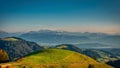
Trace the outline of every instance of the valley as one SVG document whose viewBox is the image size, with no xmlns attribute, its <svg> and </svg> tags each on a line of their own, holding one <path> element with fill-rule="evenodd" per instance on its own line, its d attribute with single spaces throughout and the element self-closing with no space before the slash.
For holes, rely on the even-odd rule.
<svg viewBox="0 0 120 68">
<path fill-rule="evenodd" d="M 97 39 L 103 38 L 109 36 L 106 34 L 100 34 L 96 33 L 93 37 L 93 33 L 92 36 L 90 32 L 85 35 L 81 33 L 75 34 L 77 33 L 71 34 L 73 33 L 67 34 L 69 33 L 50 31 L 42 31 L 38 32 L 34 32 L 30 33 L 30 36 L 29 35 L 29 33 L 24 37 L 22 36 L 26 34 L 16 35 L 16 37 L 10 37 L 0 38 L 0 48 L 4 50 L 8 54 L 9 58 L 9 64 L 8 61 L 4 64 L 12 65 L 9 67 L 16 68 L 38 68 L 49 68 L 51 67 L 56 68 L 57 65 L 60 68 L 75 68 L 73 67 L 82 68 L 89 68 L 89 65 L 91 68 L 91 66 L 95 68 L 107 68 L 118 67 L 112 63 L 112 64 L 109 62 L 120 60 L 120 49 L 118 45 L 116 45 L 120 42 L 115 41 L 117 42 L 113 43 L 115 46 L 114 48 L 113 45 L 105 44 L 112 40 L 116 41 L 115 40 L 117 39 L 115 38 L 108 39 L 109 41 L 100 43 L 101 42 L 100 39 L 98 43 L 98 40 Z M 37 37 L 40 37 L 37 39 L 41 41 L 36 41 Z M 31 37 L 32 38 L 27 38 L 25 37 Z M 31 36 L 36 36 L 36 38 L 34 37 Z M 119 39 L 118 37 L 117 40 Z M 60 40 L 55 40 L 58 39 Z M 35 34 L 37 33 L 37 35 Z M 47 39 L 48 38 L 50 39 Z M 67 41 L 64 41 L 65 40 Z M 75 41 L 76 40 L 78 41 Z M 52 42 L 53 41 L 55 42 Z M 45 44 L 42 44 L 43 43 Z"/>
</svg>

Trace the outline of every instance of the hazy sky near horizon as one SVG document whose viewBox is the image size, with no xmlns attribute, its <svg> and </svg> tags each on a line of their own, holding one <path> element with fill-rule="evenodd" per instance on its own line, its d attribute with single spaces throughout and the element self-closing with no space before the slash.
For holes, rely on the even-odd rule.
<svg viewBox="0 0 120 68">
<path fill-rule="evenodd" d="M 96 32 L 115 33 L 120 33 L 120 0 L 0 0 L 0 30 L 2 30 L 10 32 L 22 32 L 38 30 L 43 29 L 59 30 L 79 32 Z"/>
</svg>

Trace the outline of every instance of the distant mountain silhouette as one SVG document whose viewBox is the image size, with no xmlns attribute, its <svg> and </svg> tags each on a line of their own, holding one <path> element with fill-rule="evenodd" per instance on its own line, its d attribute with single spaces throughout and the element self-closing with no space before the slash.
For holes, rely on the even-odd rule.
<svg viewBox="0 0 120 68">
<path fill-rule="evenodd" d="M 25 39 L 28 40 L 37 42 L 42 43 L 73 43 L 85 41 L 90 41 L 90 39 L 88 37 L 84 36 L 71 35 L 65 32 L 54 31 L 46 30 L 42 30 L 40 31 L 34 31 L 26 33 L 21 35 L 20 37 Z"/>
<path fill-rule="evenodd" d="M 0 38 L 7 37 L 9 36 L 9 33 L 8 32 L 2 31 L 0 29 Z"/>
<path fill-rule="evenodd" d="M 38 42 L 36 43 L 43 45 L 41 44 L 46 45 L 54 45 L 58 44 L 56 45 L 61 44 L 75 44 L 79 46 L 84 48 L 86 45 L 87 47 L 91 47 L 102 48 L 100 47 L 104 48 L 107 47 L 116 48 L 120 48 L 119 43 L 120 45 L 119 39 L 120 41 L 120 35 L 115 35 L 117 34 L 112 35 L 103 33 L 98 33 L 82 32 L 75 32 L 59 31 L 45 30 L 42 30 L 38 31 L 32 31 L 25 33 L 11 33 L 3 31 L 0 31 L 0 38 L 9 37 L 13 36 L 22 38 L 29 41 Z M 85 43 L 85 46 L 83 46 L 81 45 L 84 45 Z M 87 44 L 88 42 L 88 46 Z"/>
<path fill-rule="evenodd" d="M 24 33 L 20 32 L 17 32 L 11 33 L 3 31 L 0 30 L 0 38 L 11 37 L 12 36 L 16 37 Z"/>
<path fill-rule="evenodd" d="M 83 32 L 85 33 L 77 32 L 73 32 L 59 31 L 43 30 L 39 30 L 41 31 L 31 31 L 20 35 L 19 37 L 20 37 L 26 40 L 33 41 L 38 43 L 42 43 L 55 44 L 74 44 L 89 43 L 94 43 L 90 45 L 88 44 L 87 46 L 95 47 L 100 46 L 97 48 L 102 47 L 112 47 L 117 48 L 119 47 L 120 49 L 119 43 L 120 45 L 119 39 L 120 41 L 120 35 L 113 35 L 102 33 L 95 33 Z M 98 44 L 93 44 L 96 43 Z M 96 45 L 98 46 L 95 46 Z"/>
</svg>

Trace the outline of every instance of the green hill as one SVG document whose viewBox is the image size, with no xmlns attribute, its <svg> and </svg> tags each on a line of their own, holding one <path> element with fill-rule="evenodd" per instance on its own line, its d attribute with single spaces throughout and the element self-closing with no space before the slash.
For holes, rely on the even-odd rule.
<svg viewBox="0 0 120 68">
<path fill-rule="evenodd" d="M 18 41 L 18 39 L 13 37 L 5 37 L 7 38 L 3 38 L 3 40 L 10 41 Z"/>
<path fill-rule="evenodd" d="M 46 49 L 46 50 L 30 54 L 31 55 L 25 56 L 25 57 L 18 60 L 14 63 L 14 66 L 17 68 L 17 67 L 20 68 L 24 68 L 22 67 L 29 68 L 92 68 L 90 67 L 99 68 L 113 68 L 105 64 L 96 62 L 95 60 L 89 57 L 79 53 L 67 50 L 57 49 Z"/>
<path fill-rule="evenodd" d="M 120 49 L 113 49 L 115 48 L 111 49 L 107 48 L 109 49 L 90 49 L 80 48 L 75 45 L 67 44 L 60 44 L 62 45 L 57 45 L 55 48 L 63 49 L 68 50 L 70 50 L 78 52 L 82 54 L 84 54 L 94 59 L 99 62 L 105 62 L 103 63 L 110 61 L 119 60 L 119 53 L 118 53 L 120 50 Z M 113 52 L 114 50 L 114 54 Z"/>
</svg>

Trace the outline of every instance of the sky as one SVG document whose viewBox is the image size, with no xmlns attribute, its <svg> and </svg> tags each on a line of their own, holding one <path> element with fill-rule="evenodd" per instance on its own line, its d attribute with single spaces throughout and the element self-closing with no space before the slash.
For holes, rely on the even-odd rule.
<svg viewBox="0 0 120 68">
<path fill-rule="evenodd" d="M 58 30 L 68 31 L 75 32 L 94 32 L 113 33 L 120 33 L 120 0 L 0 0 L 0 30 L 6 31 L 9 32 L 20 32 L 35 31 L 43 29 Z"/>
</svg>

